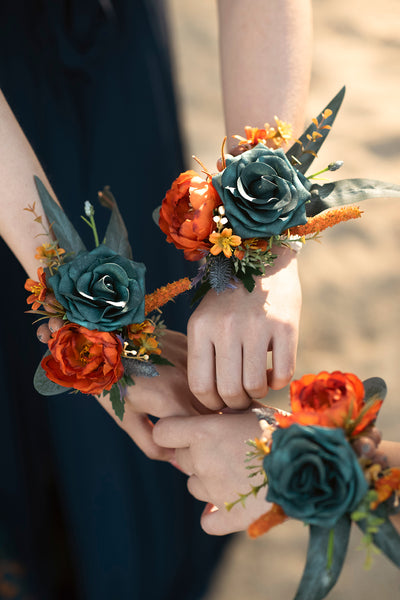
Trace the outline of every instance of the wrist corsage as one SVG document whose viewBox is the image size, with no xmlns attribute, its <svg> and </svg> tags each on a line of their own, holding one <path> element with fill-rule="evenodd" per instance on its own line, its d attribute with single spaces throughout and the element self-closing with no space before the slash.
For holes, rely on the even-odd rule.
<svg viewBox="0 0 400 600">
<path fill-rule="evenodd" d="M 160 338 L 164 332 L 164 326 L 159 307 L 191 287 L 188 277 L 169 284 L 150 294 L 145 295 L 145 265 L 133 261 L 127 231 L 114 198 L 107 188 L 99 194 L 100 201 L 112 211 L 103 242 L 100 244 L 94 218 L 94 208 L 89 202 L 85 203 L 85 221 L 94 232 L 95 248 L 88 251 L 63 210 L 52 198 L 41 181 L 35 177 L 35 181 L 45 213 L 50 223 L 48 230 L 32 206 L 26 208 L 43 227 L 48 241 L 38 247 L 36 257 L 43 264 L 38 270 L 38 281 L 26 280 L 25 288 L 31 293 L 27 300 L 32 306 L 30 312 L 43 319 L 54 318 L 62 319 L 64 325 L 54 333 L 48 342 L 48 349 L 34 376 L 34 386 L 41 395 L 52 395 L 71 390 L 92 394 L 108 395 L 115 413 L 119 419 L 123 420 L 126 388 L 134 384 L 134 376 L 158 376 L 157 365 L 171 364 L 162 354 Z"/>
<path fill-rule="evenodd" d="M 378 448 L 382 437 L 374 424 L 386 393 L 385 383 L 380 378 L 372 378 L 362 382 L 353 374 L 336 371 L 332 373 L 322 372 L 317 375 L 306 375 L 291 384 L 291 414 L 267 409 L 257 411 L 263 431 L 261 438 L 250 442 L 252 449 L 248 454 L 248 461 L 262 460 L 262 467 L 251 464 L 252 473 L 263 473 L 264 481 L 258 486 L 253 486 L 250 494 L 241 494 L 239 500 L 227 506 L 228 509 L 268 485 L 266 500 L 272 503 L 272 508 L 251 525 L 248 531 L 251 537 L 257 537 L 290 517 L 302 521 L 309 526 L 309 543 L 305 570 L 294 600 L 322 600 L 337 581 L 345 559 L 352 521 L 356 522 L 364 533 L 363 542 L 367 550 L 367 563 L 371 562 L 371 551 L 378 548 L 400 568 L 400 537 L 388 517 L 400 511 L 400 468 L 389 467 L 385 454 Z"/>
<path fill-rule="evenodd" d="M 291 138 L 291 126 L 276 118 L 276 128 L 266 124 L 264 129 L 245 127 L 246 137 L 235 136 L 239 141 L 239 149 L 244 151 L 236 156 L 225 156 L 222 148 L 222 171 L 213 175 L 203 167 L 206 178 L 191 170 L 181 173 L 166 194 L 159 211 L 154 216 L 168 241 L 184 251 L 185 258 L 192 261 L 205 258 L 193 283 L 200 283 L 195 299 L 200 299 L 211 287 L 219 293 L 241 281 L 248 291 L 253 291 L 256 276 L 265 275 L 266 269 L 275 259 L 274 249 L 278 246 L 304 243 L 307 239 L 316 238 L 321 231 L 342 221 L 360 217 L 362 212 L 356 207 L 344 206 L 367 198 L 400 196 L 400 186 L 367 179 L 351 179 L 321 184 L 313 182 L 322 172 L 338 170 L 342 161 L 333 162 L 325 169 L 311 175 L 305 175 L 330 131 L 344 96 L 344 87 L 286 152 L 282 149 Z"/>
</svg>

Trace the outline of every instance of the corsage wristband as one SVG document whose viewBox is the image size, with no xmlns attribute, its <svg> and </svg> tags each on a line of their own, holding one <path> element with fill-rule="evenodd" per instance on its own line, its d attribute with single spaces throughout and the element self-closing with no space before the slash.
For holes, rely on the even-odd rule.
<svg viewBox="0 0 400 600">
<path fill-rule="evenodd" d="M 317 173 L 305 175 L 329 132 L 343 100 L 344 87 L 285 153 L 282 148 L 291 139 L 291 126 L 275 117 L 276 126 L 265 125 L 263 129 L 245 127 L 246 137 L 235 136 L 245 150 L 237 156 L 224 156 L 222 147 L 222 171 L 213 175 L 203 167 L 206 179 L 191 170 L 181 173 L 167 192 L 160 208 L 153 216 L 169 241 L 183 251 L 186 259 L 192 261 L 205 258 L 192 284 L 199 284 L 194 300 L 199 300 L 211 287 L 219 293 L 241 281 L 250 292 L 254 289 L 255 277 L 264 275 L 276 257 L 273 252 L 273 246 L 286 245 L 294 249 L 308 239 L 316 238 L 321 231 L 340 222 L 360 217 L 360 208 L 348 205 L 368 198 L 385 197 L 400 197 L 400 186 L 368 179 L 349 179 L 320 185 L 314 181 L 321 173 L 339 169 L 343 162 L 337 161 Z"/>
<path fill-rule="evenodd" d="M 115 415 L 123 420 L 126 389 L 133 384 L 136 376 L 158 376 L 157 365 L 171 365 L 163 356 L 160 339 L 164 332 L 165 326 L 160 317 L 160 307 L 179 294 L 189 289 L 191 284 L 188 278 L 171 283 L 150 294 L 145 295 L 145 265 L 133 261 L 127 231 L 114 198 L 107 188 L 99 194 L 100 201 L 112 211 L 103 243 L 99 243 L 93 207 L 89 202 L 85 203 L 85 221 L 93 231 L 96 247 L 89 252 L 63 210 L 51 197 L 40 179 L 34 178 L 46 216 L 51 224 L 47 230 L 40 216 L 36 216 L 35 205 L 26 208 L 44 228 L 49 241 L 38 247 L 36 258 L 44 265 L 38 268 L 38 281 L 27 280 L 24 287 L 31 293 L 27 300 L 32 306 L 30 312 L 42 319 L 58 317 L 65 323 L 49 340 L 48 349 L 34 375 L 34 386 L 41 395 L 55 395 L 72 389 L 87 394 L 109 395 Z"/>
<path fill-rule="evenodd" d="M 254 538 L 290 518 L 299 519 L 309 526 L 309 543 L 305 569 L 294 600 L 322 600 L 335 584 L 340 574 L 346 555 L 352 521 L 356 522 L 364 534 L 363 542 L 367 550 L 367 564 L 370 562 L 373 545 L 383 552 L 396 566 L 400 567 L 400 537 L 390 521 L 390 516 L 400 511 L 400 468 L 388 466 L 386 456 L 378 449 L 382 437 L 374 424 L 386 393 L 386 386 L 382 379 L 372 378 L 362 382 L 353 374 L 336 371 L 332 373 L 322 372 L 317 375 L 306 375 L 291 384 L 291 414 L 257 410 L 263 432 L 259 439 L 249 442 L 253 449 L 248 454 L 248 461 L 262 460 L 262 467 L 251 466 L 253 474 L 261 471 L 265 480 L 247 494 L 242 494 L 238 501 L 227 505 L 228 509 L 248 495 L 257 493 L 268 484 L 266 500 L 273 503 L 272 508 L 249 527 L 249 535 Z"/>
</svg>

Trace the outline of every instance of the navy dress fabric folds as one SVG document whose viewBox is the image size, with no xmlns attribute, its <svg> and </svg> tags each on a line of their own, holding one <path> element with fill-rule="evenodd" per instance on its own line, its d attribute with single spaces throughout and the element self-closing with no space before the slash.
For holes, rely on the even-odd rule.
<svg viewBox="0 0 400 600">
<path fill-rule="evenodd" d="M 202 507 L 187 494 L 185 477 L 167 464 L 149 461 L 90 396 L 64 394 L 48 400 L 35 394 L 31 379 L 44 347 L 37 342 L 31 316 L 25 315 L 24 272 L 0 239 L 0 264 L 3 285 L 0 297 L 0 384 L 0 596 L 28 600 L 195 600 L 202 597 L 225 540 L 206 536 L 198 526 Z M 187 274 L 187 266 L 151 220 L 151 214 L 183 166 L 169 61 L 168 38 L 161 0 L 2 0 L 0 7 L 0 86 L 39 158 L 60 201 L 89 248 L 93 246 L 90 231 L 80 219 L 86 199 L 96 206 L 96 224 L 102 232 L 110 214 L 97 204 L 97 191 L 109 184 L 128 227 L 135 260 L 147 263 L 147 291 Z M 164 312 L 169 327 L 184 330 L 188 299 L 178 299 Z"/>
</svg>

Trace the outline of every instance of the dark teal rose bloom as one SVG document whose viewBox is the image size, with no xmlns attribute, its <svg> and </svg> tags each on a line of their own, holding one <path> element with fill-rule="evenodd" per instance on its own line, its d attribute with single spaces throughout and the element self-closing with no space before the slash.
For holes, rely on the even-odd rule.
<svg viewBox="0 0 400 600">
<path fill-rule="evenodd" d="M 144 319 L 145 282 L 145 266 L 141 263 L 137 263 L 119 255 L 103 244 L 89 252 L 82 252 L 69 262 L 62 265 L 48 281 L 53 290 L 57 300 L 65 307 L 67 319 L 91 330 L 111 331 L 132 323 L 141 323 Z"/>
<path fill-rule="evenodd" d="M 299 172 L 295 170 L 281 149 L 272 150 L 259 143 L 256 147 L 232 159 L 227 159 L 227 165 L 223 172 L 216 175 L 212 178 L 212 182 L 223 202 L 227 216 L 235 234 L 245 239 L 254 237 L 259 238 L 267 238 L 275 235 L 279 235 L 288 228 L 306 223 L 305 203 L 311 196 L 309 191 L 310 185 L 307 179 Z"/>
<path fill-rule="evenodd" d="M 342 429 L 328 428 L 317 426 L 302 426 L 295 424 L 287 428 L 274 431 L 271 452 L 264 459 L 264 466 L 268 479 L 268 486 L 267 500 L 280 505 L 287 515 L 307 523 L 328 528 L 332 528 L 343 515 L 354 510 L 368 490 L 367 482 L 354 452 L 346 439 Z"/>
</svg>

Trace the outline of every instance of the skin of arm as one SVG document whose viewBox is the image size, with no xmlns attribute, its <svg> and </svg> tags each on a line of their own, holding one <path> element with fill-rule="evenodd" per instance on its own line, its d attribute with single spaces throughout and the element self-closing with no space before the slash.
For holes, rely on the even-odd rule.
<svg viewBox="0 0 400 600">
<path fill-rule="evenodd" d="M 269 388 L 278 389 L 287 384 L 293 375 L 301 304 L 301 294 L 296 265 L 296 253 L 278 247 L 275 264 L 259 282 L 251 295 L 240 286 L 235 290 L 217 295 L 212 291 L 207 294 L 188 322 L 188 374 L 190 388 L 197 398 L 210 409 L 217 410 L 226 405 L 236 409 L 247 408 L 252 398 L 264 398 Z M 231 135 L 242 132 L 245 125 L 263 127 L 265 122 L 274 123 L 274 114 L 293 125 L 295 138 L 301 133 L 310 78 L 312 29 L 310 0 L 218 0 L 220 39 L 221 71 L 226 127 L 229 149 L 234 151 Z M 273 370 L 266 376 L 267 348 L 273 352 Z M 278 297 L 283 303 L 276 304 Z"/>
<path fill-rule="evenodd" d="M 35 204 L 37 214 L 45 217 L 34 182 L 33 175 L 39 176 L 55 199 L 55 195 L 33 151 L 5 99 L 0 92 L 0 139 L 8 142 L 0 144 L 0 178 L 2 182 L 2 194 L 0 204 L 0 234 L 31 278 L 37 279 L 37 269 L 40 264 L 35 258 L 36 249 L 44 239 L 36 236 L 42 231 L 40 227 L 33 219 L 32 214 L 23 210 L 29 205 Z M 196 415 L 200 413 L 195 407 L 197 402 L 188 387 L 186 369 L 186 336 L 169 330 L 163 338 L 164 354 L 176 367 L 159 366 L 159 377 L 154 378 L 138 377 L 134 386 L 127 389 L 126 406 L 126 413 L 122 422 L 114 416 L 109 398 L 97 398 L 103 407 L 149 457 L 167 461 L 174 455 L 171 450 L 159 447 L 154 442 L 152 436 L 152 424 L 147 415 L 162 417 L 173 415 Z M 47 342 L 51 334 L 64 324 L 62 320 L 53 318 L 46 324 L 41 325 L 38 330 L 38 335 L 43 342 Z M 204 412 L 204 407 L 200 407 L 200 411 Z"/>
<path fill-rule="evenodd" d="M 30 145 L 12 112 L 2 92 L 0 90 L 0 138 L 3 142 L 0 146 L 0 179 L 2 183 L 2 196 L 0 204 L 0 234 L 28 274 L 31 278 L 35 279 L 37 274 L 38 262 L 35 258 L 36 248 L 42 243 L 37 235 L 40 230 L 37 223 L 33 221 L 32 214 L 23 210 L 28 206 L 36 203 L 36 211 L 38 215 L 44 215 L 34 182 L 33 175 L 39 176 L 55 199 L 55 195 Z"/>
</svg>

